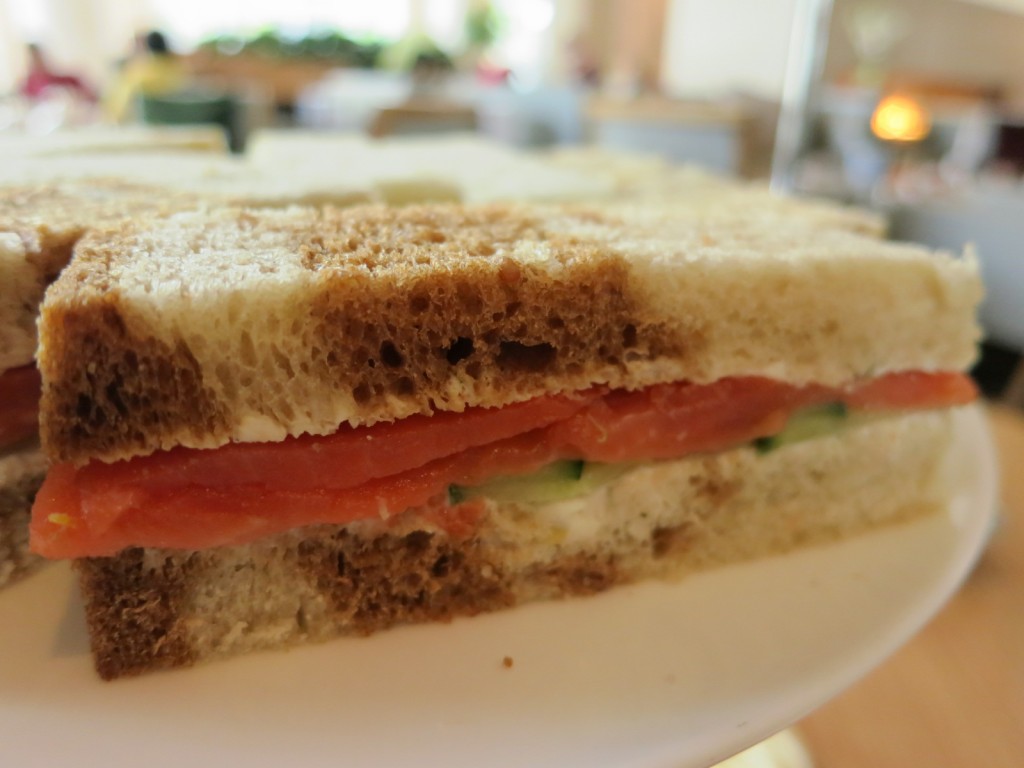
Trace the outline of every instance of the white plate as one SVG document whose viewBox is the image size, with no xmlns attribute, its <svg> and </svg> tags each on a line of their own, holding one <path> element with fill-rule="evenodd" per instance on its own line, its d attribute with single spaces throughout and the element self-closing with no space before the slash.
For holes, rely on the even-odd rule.
<svg viewBox="0 0 1024 768">
<path fill-rule="evenodd" d="M 702 766 L 734 753 L 798 719 L 855 681 L 910 637 L 955 590 L 982 548 L 994 515 L 995 457 L 981 410 L 969 409 L 960 418 L 961 437 L 949 467 L 963 493 L 945 514 L 836 544 L 702 574 L 677 583 L 651 583 L 618 589 L 595 598 L 535 605 L 443 625 L 413 627 L 281 653 L 263 653 L 194 669 L 105 684 L 93 675 L 82 624 L 82 612 L 66 567 L 56 566 L 0 595 L 0 763 L 8 766 L 144 764 L 148 767 L 193 765 L 302 766 L 438 764 L 448 766 Z"/>
</svg>

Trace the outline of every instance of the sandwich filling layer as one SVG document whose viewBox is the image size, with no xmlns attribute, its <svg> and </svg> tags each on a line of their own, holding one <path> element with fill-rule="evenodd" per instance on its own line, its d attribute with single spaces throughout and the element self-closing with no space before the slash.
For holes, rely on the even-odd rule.
<svg viewBox="0 0 1024 768">
<path fill-rule="evenodd" d="M 908 372 L 888 375 L 842 387 L 800 386 L 758 377 L 732 377 L 707 385 L 681 383 L 657 385 L 634 391 L 593 388 L 581 392 L 538 398 L 502 408 L 474 408 L 355 428 L 344 426 L 331 436 L 304 436 L 273 443 L 236 443 L 209 450 L 179 448 L 109 464 L 93 461 L 79 468 L 68 462 L 53 467 L 35 502 L 32 525 L 32 549 L 50 558 L 106 556 L 132 546 L 195 550 L 242 544 L 301 526 L 390 519 L 412 508 L 454 537 L 471 535 L 482 507 L 458 489 L 474 488 L 504 477 L 527 476 L 564 459 L 616 466 L 718 452 L 781 433 L 796 414 L 831 403 L 854 412 L 897 412 L 959 405 L 973 400 L 977 393 L 969 378 L 959 373 Z"/>
</svg>

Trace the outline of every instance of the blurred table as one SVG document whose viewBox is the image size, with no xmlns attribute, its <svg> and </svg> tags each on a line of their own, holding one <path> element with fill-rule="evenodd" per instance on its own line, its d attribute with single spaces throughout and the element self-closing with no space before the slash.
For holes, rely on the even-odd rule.
<svg viewBox="0 0 1024 768">
<path fill-rule="evenodd" d="M 994 405 L 988 409 L 1001 461 L 1003 513 L 1001 523 L 975 572 L 946 608 L 912 641 L 873 674 L 801 723 L 799 728 L 819 768 L 905 768 L 916 765 L 931 768 L 963 768 L 968 765 L 989 768 L 1021 768 L 1024 764 L 1024 470 L 1024 412 Z"/>
<path fill-rule="evenodd" d="M 254 90 L 263 91 L 273 104 L 281 106 L 293 106 L 302 91 L 323 78 L 336 68 L 336 64 L 318 61 L 253 54 L 220 55 L 201 50 L 188 55 L 185 60 L 192 76 L 204 82 L 215 84 L 227 90 L 237 93 L 246 93 Z"/>
</svg>

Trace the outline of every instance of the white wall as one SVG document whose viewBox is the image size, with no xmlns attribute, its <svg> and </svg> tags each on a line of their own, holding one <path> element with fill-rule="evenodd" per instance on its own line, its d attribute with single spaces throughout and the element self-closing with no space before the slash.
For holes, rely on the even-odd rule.
<svg viewBox="0 0 1024 768">
<path fill-rule="evenodd" d="M 134 0 L 0 0 L 0 94 L 16 88 L 23 78 L 26 64 L 25 43 L 36 42 L 42 46 L 48 60 L 54 67 L 83 77 L 98 87 L 109 75 L 113 63 L 129 54 L 134 32 L 147 27 L 150 16 L 147 11 L 148 3 Z"/>
<path fill-rule="evenodd" d="M 24 63 L 19 37 L 10 18 L 9 10 L 6 3 L 0 1 L 0 96 L 16 88 L 22 76 Z"/>
<path fill-rule="evenodd" d="M 1024 114 L 1024 15 L 1024 0 L 1005 0 L 968 3 L 955 0 L 899 0 L 898 5 L 914 20 L 905 37 L 894 45 L 888 61 L 889 68 L 894 72 L 915 75 L 926 79 L 1001 88 L 1011 109 Z M 849 75 L 857 64 L 849 33 L 849 11 L 858 0 L 835 0 L 825 75 L 828 80 L 840 80 Z"/>
<path fill-rule="evenodd" d="M 664 88 L 675 95 L 697 97 L 716 96 L 741 91 L 773 100 L 780 99 L 784 77 L 791 24 L 797 0 L 670 0 L 662 63 L 662 79 Z"/>
</svg>

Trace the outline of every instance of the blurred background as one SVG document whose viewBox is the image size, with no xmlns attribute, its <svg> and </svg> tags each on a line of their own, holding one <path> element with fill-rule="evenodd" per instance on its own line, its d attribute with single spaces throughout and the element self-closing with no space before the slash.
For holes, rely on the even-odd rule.
<svg viewBox="0 0 1024 768">
<path fill-rule="evenodd" d="M 601 170 L 626 189 L 638 177 L 683 163 L 797 194 L 815 195 L 872 209 L 886 220 L 889 236 L 958 252 L 974 243 L 988 292 L 980 314 L 986 337 L 974 375 L 987 395 L 1024 407 L 1024 256 L 1024 0 L 168 0 L 0 0 L 0 185 L 24 178 L 107 175 L 122 155 L 118 173 L 148 181 L 240 185 L 251 199 L 255 167 L 283 183 L 261 193 L 276 202 L 344 197 L 349 182 L 355 203 L 371 185 L 388 202 L 418 199 L 500 199 L 510 191 L 528 199 L 596 193 Z M 991 616 L 1019 617 L 1019 538 L 1003 538 L 952 612 L 893 665 L 803 724 L 822 766 L 1021 765 L 1021 684 L 1007 658 L 1020 659 L 1019 623 L 994 623 Z M 458 137 L 458 151 L 404 147 L 372 140 L 442 134 Z M 995 423 L 1003 445 L 1015 446 L 1005 460 L 1007 479 L 1024 446 L 1009 421 Z M 216 169 L 178 154 L 158 163 L 152 152 L 157 143 L 220 159 Z M 1022 509 L 1019 481 L 1006 508 Z M 145 132 L 170 127 L 190 129 L 179 134 Z M 538 167 L 558 155 L 560 165 Z"/>
<path fill-rule="evenodd" d="M 805 146 L 788 171 L 793 187 L 853 200 L 931 196 L 976 174 L 1011 181 L 1024 167 L 1024 0 L 425 0 L 377 0 L 365 3 L 318 0 L 37 0 L 0 0 L 0 129 L 45 133 L 63 126 L 95 122 L 158 122 L 177 119 L 153 104 L 155 97 L 187 90 L 221 102 L 221 111 L 196 103 L 189 118 L 219 120 L 231 133 L 232 146 L 240 150 L 251 131 L 273 125 L 378 133 L 472 129 L 519 147 L 588 142 L 658 153 L 732 174 L 764 177 L 770 169 L 775 130 L 793 50 L 813 38 L 822 50 L 813 63 L 815 97 L 807 102 Z M 420 106 L 420 120 L 387 112 L 403 106 Z M 809 15 L 818 19 L 795 30 L 793 26 Z"/>
<path fill-rule="evenodd" d="M 772 181 L 777 187 L 872 207 L 888 216 L 891 236 L 958 250 L 969 241 L 977 244 L 990 293 L 982 314 L 989 340 L 980 376 L 988 390 L 1024 392 L 1024 379 L 1012 379 L 1020 348 L 1024 348 L 1024 279 L 1017 250 L 1024 226 L 1024 0 L 375 0 L 366 3 L 319 0 L 0 0 L 0 134 L 38 136 L 101 124 L 207 124 L 219 127 L 237 153 L 260 131 L 310 131 L 385 136 L 468 131 L 509 146 L 535 148 L 582 144 L 652 154 L 730 175 Z"/>
</svg>

